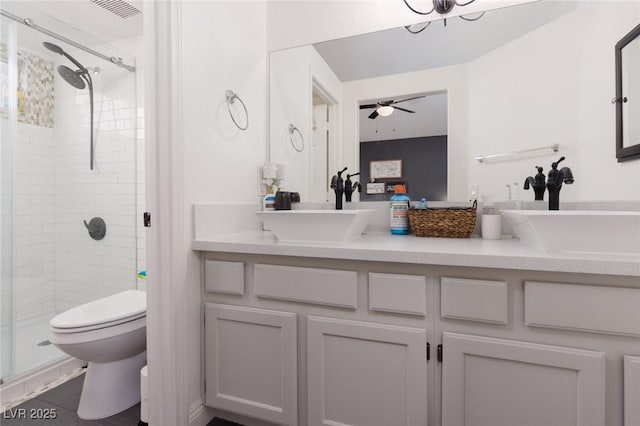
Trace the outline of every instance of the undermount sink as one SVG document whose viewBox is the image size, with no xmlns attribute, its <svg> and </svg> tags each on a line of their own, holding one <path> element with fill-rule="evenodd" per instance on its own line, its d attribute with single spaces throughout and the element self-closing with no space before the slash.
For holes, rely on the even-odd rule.
<svg viewBox="0 0 640 426">
<path fill-rule="evenodd" d="M 623 256 L 640 256 L 640 212 L 626 211 L 553 211 L 507 210 L 501 212 L 512 227 L 515 234 L 523 243 L 543 249 L 549 252 L 559 252 L 618 255 Z"/>
<path fill-rule="evenodd" d="M 297 210 L 263 211 L 255 212 L 267 228 L 277 237 L 280 242 L 347 242 L 360 236 L 373 216 L 374 210 L 365 209 L 357 210 Z"/>
</svg>

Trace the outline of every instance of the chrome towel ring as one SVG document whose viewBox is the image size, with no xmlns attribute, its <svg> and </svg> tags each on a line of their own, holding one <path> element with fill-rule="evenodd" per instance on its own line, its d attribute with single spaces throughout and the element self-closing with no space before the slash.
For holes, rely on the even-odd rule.
<svg viewBox="0 0 640 426">
<path fill-rule="evenodd" d="M 289 127 L 289 137 L 292 147 L 298 152 L 302 152 L 304 149 L 304 138 L 302 134 L 298 128 L 292 124 L 290 124 Z M 294 142 L 294 138 L 293 136 L 294 132 L 297 132 L 300 137 L 300 147 Z"/>
<path fill-rule="evenodd" d="M 245 130 L 248 128 L 249 122 L 248 112 L 246 107 L 244 103 L 241 99 L 236 93 L 231 90 L 226 90 L 226 100 L 229 113 L 232 120 L 235 125 L 241 130 Z M 236 100 L 240 102 L 244 110 L 244 114 L 246 118 L 246 126 L 242 127 L 235 118 L 231 110 L 231 106 Z"/>
</svg>

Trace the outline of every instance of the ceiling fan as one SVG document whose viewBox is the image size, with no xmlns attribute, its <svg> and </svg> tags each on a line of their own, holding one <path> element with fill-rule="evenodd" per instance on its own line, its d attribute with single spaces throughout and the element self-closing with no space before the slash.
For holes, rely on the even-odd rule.
<svg viewBox="0 0 640 426">
<path fill-rule="evenodd" d="M 367 118 L 374 119 L 380 116 L 388 116 L 392 114 L 395 109 L 410 113 L 415 113 L 415 111 L 410 110 L 403 108 L 395 106 L 395 104 L 425 97 L 425 95 L 421 95 L 423 96 L 418 96 L 400 100 L 395 100 L 379 101 L 374 104 L 370 104 L 360 105 L 360 109 L 364 109 L 375 108 L 375 109 Z"/>
</svg>

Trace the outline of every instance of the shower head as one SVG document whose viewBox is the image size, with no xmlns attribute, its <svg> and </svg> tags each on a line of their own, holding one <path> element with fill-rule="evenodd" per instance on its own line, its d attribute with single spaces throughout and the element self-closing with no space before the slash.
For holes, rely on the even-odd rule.
<svg viewBox="0 0 640 426">
<path fill-rule="evenodd" d="M 78 89 L 84 89 L 86 86 L 85 81 L 81 77 L 81 72 L 75 71 L 68 67 L 60 64 L 57 68 L 58 72 L 63 79 L 72 86 Z"/>
<path fill-rule="evenodd" d="M 44 47 L 53 52 L 64 56 L 80 69 L 74 71 L 74 70 L 64 65 L 59 65 L 57 68 L 59 75 L 68 83 L 72 86 L 81 90 L 88 86 L 89 91 L 90 113 L 91 124 L 90 127 L 90 169 L 93 170 L 94 166 L 94 116 L 93 85 L 91 75 L 88 69 L 81 64 L 57 45 L 47 42 L 43 42 Z M 100 71 L 97 67 L 93 71 Z"/>
<path fill-rule="evenodd" d="M 65 52 L 60 47 L 54 44 L 47 42 L 43 42 L 43 46 L 49 50 L 55 53 L 62 55 Z"/>
<path fill-rule="evenodd" d="M 87 72 L 86 68 L 81 64 L 74 58 L 63 50 L 62 48 L 52 43 L 47 42 L 43 42 L 43 46 L 49 50 L 53 52 L 64 56 L 72 62 L 81 70 L 85 72 Z"/>
</svg>

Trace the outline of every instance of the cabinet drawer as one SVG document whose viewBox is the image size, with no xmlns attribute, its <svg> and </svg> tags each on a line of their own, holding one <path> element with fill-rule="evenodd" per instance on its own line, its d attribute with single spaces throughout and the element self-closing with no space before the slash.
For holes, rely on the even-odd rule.
<svg viewBox="0 0 640 426">
<path fill-rule="evenodd" d="M 525 323 L 529 326 L 536 326 L 621 335 L 640 336 L 640 289 L 585 285 L 533 282 L 525 282 Z"/>
<path fill-rule="evenodd" d="M 500 281 L 479 280 L 442 277 L 441 282 L 441 317 L 502 324 L 508 324 L 508 316 L 507 283 Z"/>
<path fill-rule="evenodd" d="M 357 305 L 357 275 L 356 271 L 350 271 L 274 265 L 256 264 L 254 268 L 254 277 L 255 295 L 259 297 L 302 302 L 356 309 Z"/>
<path fill-rule="evenodd" d="M 423 276 L 403 275 L 393 274 L 369 273 L 369 309 L 375 311 L 382 311 L 423 316 L 426 316 L 426 278 Z"/>
<path fill-rule="evenodd" d="M 242 295 L 244 294 L 244 262 L 239 262 L 205 260 L 205 291 L 210 292 L 215 292 Z"/>
</svg>

